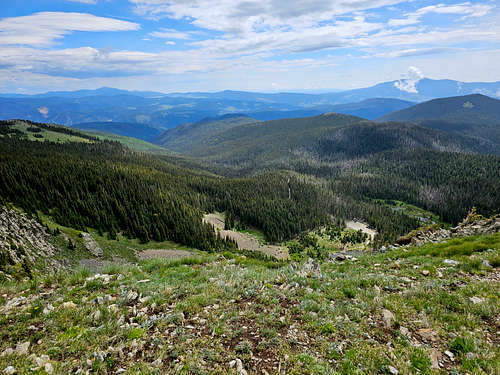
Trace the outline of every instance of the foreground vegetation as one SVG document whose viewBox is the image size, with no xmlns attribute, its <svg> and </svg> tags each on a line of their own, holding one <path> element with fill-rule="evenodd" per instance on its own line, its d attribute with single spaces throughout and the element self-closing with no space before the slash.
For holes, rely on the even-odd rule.
<svg viewBox="0 0 500 375">
<path fill-rule="evenodd" d="M 237 364 L 231 369 L 230 362 L 239 358 L 248 373 L 329 374 L 399 373 L 403 374 L 458 373 L 493 374 L 500 368 L 499 331 L 500 300 L 500 233 L 491 235 L 460 238 L 443 243 L 395 250 L 385 254 L 359 256 L 342 262 L 314 264 L 271 263 L 236 255 L 204 255 L 178 260 L 153 260 L 133 265 L 112 266 L 94 277 L 85 270 L 38 277 L 30 281 L 1 285 L 0 332 L 0 368 L 14 367 L 19 374 L 38 373 L 158 374 L 169 373 L 192 374 L 237 374 Z M 21 343 L 31 343 L 24 353 Z"/>
</svg>

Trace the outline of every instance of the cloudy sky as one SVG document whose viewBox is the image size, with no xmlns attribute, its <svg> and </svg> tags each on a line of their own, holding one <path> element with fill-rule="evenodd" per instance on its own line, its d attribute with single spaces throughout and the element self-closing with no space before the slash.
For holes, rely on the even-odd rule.
<svg viewBox="0 0 500 375">
<path fill-rule="evenodd" d="M 227 89 L 272 91 L 338 89 L 358 88 L 415 74 L 437 79 L 447 78 L 465 81 L 500 81 L 500 5 L 497 0 L 470 1 L 370 0 L 21 0 L 0 0 L 0 92 L 41 92 L 51 90 L 68 90 L 106 86 L 128 89 L 163 91 L 213 91 Z"/>
</svg>

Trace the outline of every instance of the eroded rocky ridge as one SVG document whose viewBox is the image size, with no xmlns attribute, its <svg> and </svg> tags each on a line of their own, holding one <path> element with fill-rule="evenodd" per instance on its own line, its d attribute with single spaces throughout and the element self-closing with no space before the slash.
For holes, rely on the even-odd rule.
<svg viewBox="0 0 500 375">
<path fill-rule="evenodd" d="M 455 227 L 449 229 L 428 227 L 413 232 L 406 236 L 400 237 L 397 241 L 397 245 L 405 245 L 409 244 L 416 245 L 422 245 L 431 242 L 439 242 L 450 238 L 461 237 L 476 235 L 492 234 L 500 231 L 500 214 L 489 218 L 485 218 L 479 215 L 473 209 L 464 220 Z"/>
<path fill-rule="evenodd" d="M 3 206 L 0 206 L 0 275 L 11 280 L 13 276 L 26 277 L 31 276 L 34 265 L 43 266 L 54 270 L 59 269 L 63 266 L 61 262 L 55 259 L 56 249 L 50 241 L 51 237 L 44 227 L 35 220 L 15 209 Z"/>
</svg>

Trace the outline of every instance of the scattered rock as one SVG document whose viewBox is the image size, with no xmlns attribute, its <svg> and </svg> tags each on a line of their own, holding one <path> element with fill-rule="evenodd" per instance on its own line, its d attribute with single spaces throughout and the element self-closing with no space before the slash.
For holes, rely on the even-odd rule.
<svg viewBox="0 0 500 375">
<path fill-rule="evenodd" d="M 486 300 L 483 298 L 479 298 L 481 297 L 472 296 L 474 297 L 470 297 L 469 299 L 473 304 L 477 304 L 482 303 Z"/>
<path fill-rule="evenodd" d="M 430 356 L 431 364 L 431 369 L 435 369 L 436 370 L 440 368 L 439 360 L 441 356 L 440 352 L 436 349 L 432 349 L 431 352 Z"/>
<path fill-rule="evenodd" d="M 298 271 L 299 276 L 305 277 L 309 276 L 320 277 L 322 276 L 321 271 L 319 265 L 316 261 L 311 258 L 309 258 L 302 266 L 299 272 Z"/>
<path fill-rule="evenodd" d="M 22 356 L 26 356 L 28 353 L 30 345 L 30 341 L 18 344 L 17 345 L 15 351 L 17 355 Z"/>
<path fill-rule="evenodd" d="M 90 234 L 82 231 L 81 236 L 83 240 L 83 243 L 86 249 L 93 255 L 97 257 L 103 257 L 103 252 L 100 246 Z"/>
<path fill-rule="evenodd" d="M 129 302 L 135 301 L 138 297 L 138 293 L 132 290 L 131 290 L 127 293 L 126 298 Z"/>
<path fill-rule="evenodd" d="M 3 372 L 8 375 L 12 375 L 17 373 L 16 369 L 12 366 L 9 366 L 5 368 Z"/>
<path fill-rule="evenodd" d="M 229 364 L 230 368 L 235 368 L 236 366 L 236 371 L 238 375 L 247 375 L 247 372 L 243 367 L 242 361 L 238 358 L 237 359 L 230 361 Z"/>
<path fill-rule="evenodd" d="M 68 308 L 73 309 L 71 308 L 76 308 L 77 305 L 73 302 L 71 301 L 67 301 L 69 302 L 65 302 L 61 304 L 61 308 Z"/>
<path fill-rule="evenodd" d="M 422 270 L 422 275 L 427 276 L 431 273 L 427 270 Z"/>
<path fill-rule="evenodd" d="M 455 357 L 454 359 L 454 354 L 450 351 L 447 350 L 443 353 L 452 361 L 454 361 Z"/>
<path fill-rule="evenodd" d="M 52 364 L 50 362 L 46 362 L 48 363 L 45 363 L 44 368 L 46 373 L 50 375 L 51 374 L 53 374 L 54 370 Z"/>
<path fill-rule="evenodd" d="M 469 352 L 466 353 L 466 357 L 469 361 L 470 360 L 477 358 L 479 356 L 475 353 Z"/>
<path fill-rule="evenodd" d="M 48 355 L 43 355 L 39 357 L 35 357 L 35 362 L 39 368 L 43 367 L 50 359 Z"/>
<path fill-rule="evenodd" d="M 460 264 L 460 262 L 453 260 L 449 259 L 445 259 L 443 262 L 448 265 L 456 266 Z"/>
<path fill-rule="evenodd" d="M 392 366 L 388 366 L 388 369 L 390 373 L 394 375 L 398 375 L 399 373 L 399 372 L 396 368 Z"/>
<path fill-rule="evenodd" d="M 48 304 L 44 307 L 43 312 L 44 313 L 42 314 L 47 315 L 52 311 L 54 310 L 54 306 L 53 308 L 52 304 Z"/>
<path fill-rule="evenodd" d="M 439 340 L 439 337 L 437 333 L 431 329 L 428 328 L 418 329 L 417 333 L 424 341 L 429 342 L 435 342 Z"/>
<path fill-rule="evenodd" d="M 491 267 L 491 266 L 488 260 L 487 259 L 483 259 L 482 262 L 481 262 L 484 267 Z"/>
<path fill-rule="evenodd" d="M 390 311 L 386 309 L 382 310 L 382 318 L 384 325 L 384 326 L 386 329 L 390 329 L 392 327 L 394 320 L 395 322 L 395 317 L 393 313 Z"/>
<path fill-rule="evenodd" d="M 11 348 L 9 347 L 5 349 L 0 356 L 1 357 L 12 355 L 14 352 L 15 351 Z"/>
<path fill-rule="evenodd" d="M 156 367 L 156 368 L 161 366 L 162 362 L 161 358 L 156 359 L 153 363 L 152 361 L 151 365 L 152 367 Z"/>
<path fill-rule="evenodd" d="M 328 256 L 328 261 L 332 262 L 339 261 L 341 262 L 346 260 L 347 259 L 345 255 L 341 253 L 330 253 Z"/>
</svg>

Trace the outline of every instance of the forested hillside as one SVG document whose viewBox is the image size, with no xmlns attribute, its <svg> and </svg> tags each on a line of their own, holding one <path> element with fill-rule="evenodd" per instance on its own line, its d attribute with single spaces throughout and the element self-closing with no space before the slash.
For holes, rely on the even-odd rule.
<svg viewBox="0 0 500 375">
<path fill-rule="evenodd" d="M 259 122 L 250 117 L 240 114 L 229 114 L 223 116 L 206 118 L 198 122 L 183 124 L 164 132 L 157 137 L 154 142 L 170 150 L 180 152 L 201 146 L 206 139 L 217 134 L 230 129 L 239 125 Z"/>
<path fill-rule="evenodd" d="M 380 118 L 380 121 L 403 121 L 415 123 L 430 128 L 457 134 L 466 135 L 484 141 L 488 141 L 495 145 L 497 152 L 500 147 L 500 100 L 491 98 L 480 94 L 437 99 L 422 103 L 416 105 L 402 110 L 391 113 Z"/>
<path fill-rule="evenodd" d="M 220 163 L 241 167 L 249 165 L 268 166 L 278 163 L 282 165 L 292 160 L 304 159 L 325 160 L 348 158 L 371 154 L 381 151 L 402 148 L 407 149 L 426 148 L 441 151 L 459 152 L 498 153 L 497 145 L 490 141 L 458 134 L 451 134 L 446 132 L 403 123 L 377 123 L 364 120 L 357 117 L 331 113 L 313 117 L 277 120 L 238 126 L 211 136 L 206 135 L 204 139 L 192 145 L 187 145 L 182 152 L 187 155 L 200 157 Z"/>
<path fill-rule="evenodd" d="M 1 127 L 4 136 L 0 138 L 0 197 L 3 202 L 11 202 L 30 212 L 43 211 L 61 224 L 82 229 L 92 227 L 113 238 L 118 231 L 142 241 L 157 240 L 171 240 L 205 250 L 224 249 L 234 245 L 215 236 L 210 226 L 202 223 L 203 212 L 223 211 L 243 225 L 260 229 L 269 241 L 280 242 L 332 221 L 342 225 L 344 220 L 359 218 L 366 221 L 379 232 L 375 245 L 393 240 L 422 224 L 416 219 L 376 201 L 398 199 L 432 210 L 449 222 L 459 222 L 472 206 L 477 206 L 481 213 L 492 214 L 500 208 L 500 192 L 497 182 L 500 175 L 500 157 L 425 150 L 427 140 L 412 132 L 416 127 L 401 128 L 402 134 L 395 133 L 388 124 L 386 133 L 369 133 L 374 129 L 384 129 L 384 125 L 362 123 L 355 126 L 367 131 L 364 138 L 373 142 L 345 148 L 337 155 L 338 147 L 330 142 L 342 141 L 342 137 L 324 138 L 324 142 L 314 142 L 296 158 L 270 159 L 268 163 L 247 159 L 244 168 L 236 169 L 239 178 L 229 177 L 235 174 L 234 169 L 210 164 L 204 161 L 179 157 L 146 155 L 136 153 L 116 142 L 102 141 L 71 130 L 73 137 L 79 137 L 84 141 L 59 143 L 55 141 L 33 142 L 18 134 L 13 124 L 7 123 Z M 266 123 L 240 126 L 251 136 L 256 129 L 263 129 L 269 140 L 281 137 L 291 128 L 299 130 L 288 139 L 299 140 L 314 136 L 300 119 L 289 122 L 277 122 L 277 129 Z M 357 118 L 338 115 L 318 117 L 318 130 L 333 117 L 347 124 Z M 446 134 L 442 140 L 437 139 L 433 144 L 450 145 Z M 319 152 L 323 157 L 310 157 Z M 206 167 L 220 176 L 202 169 Z"/>
</svg>

